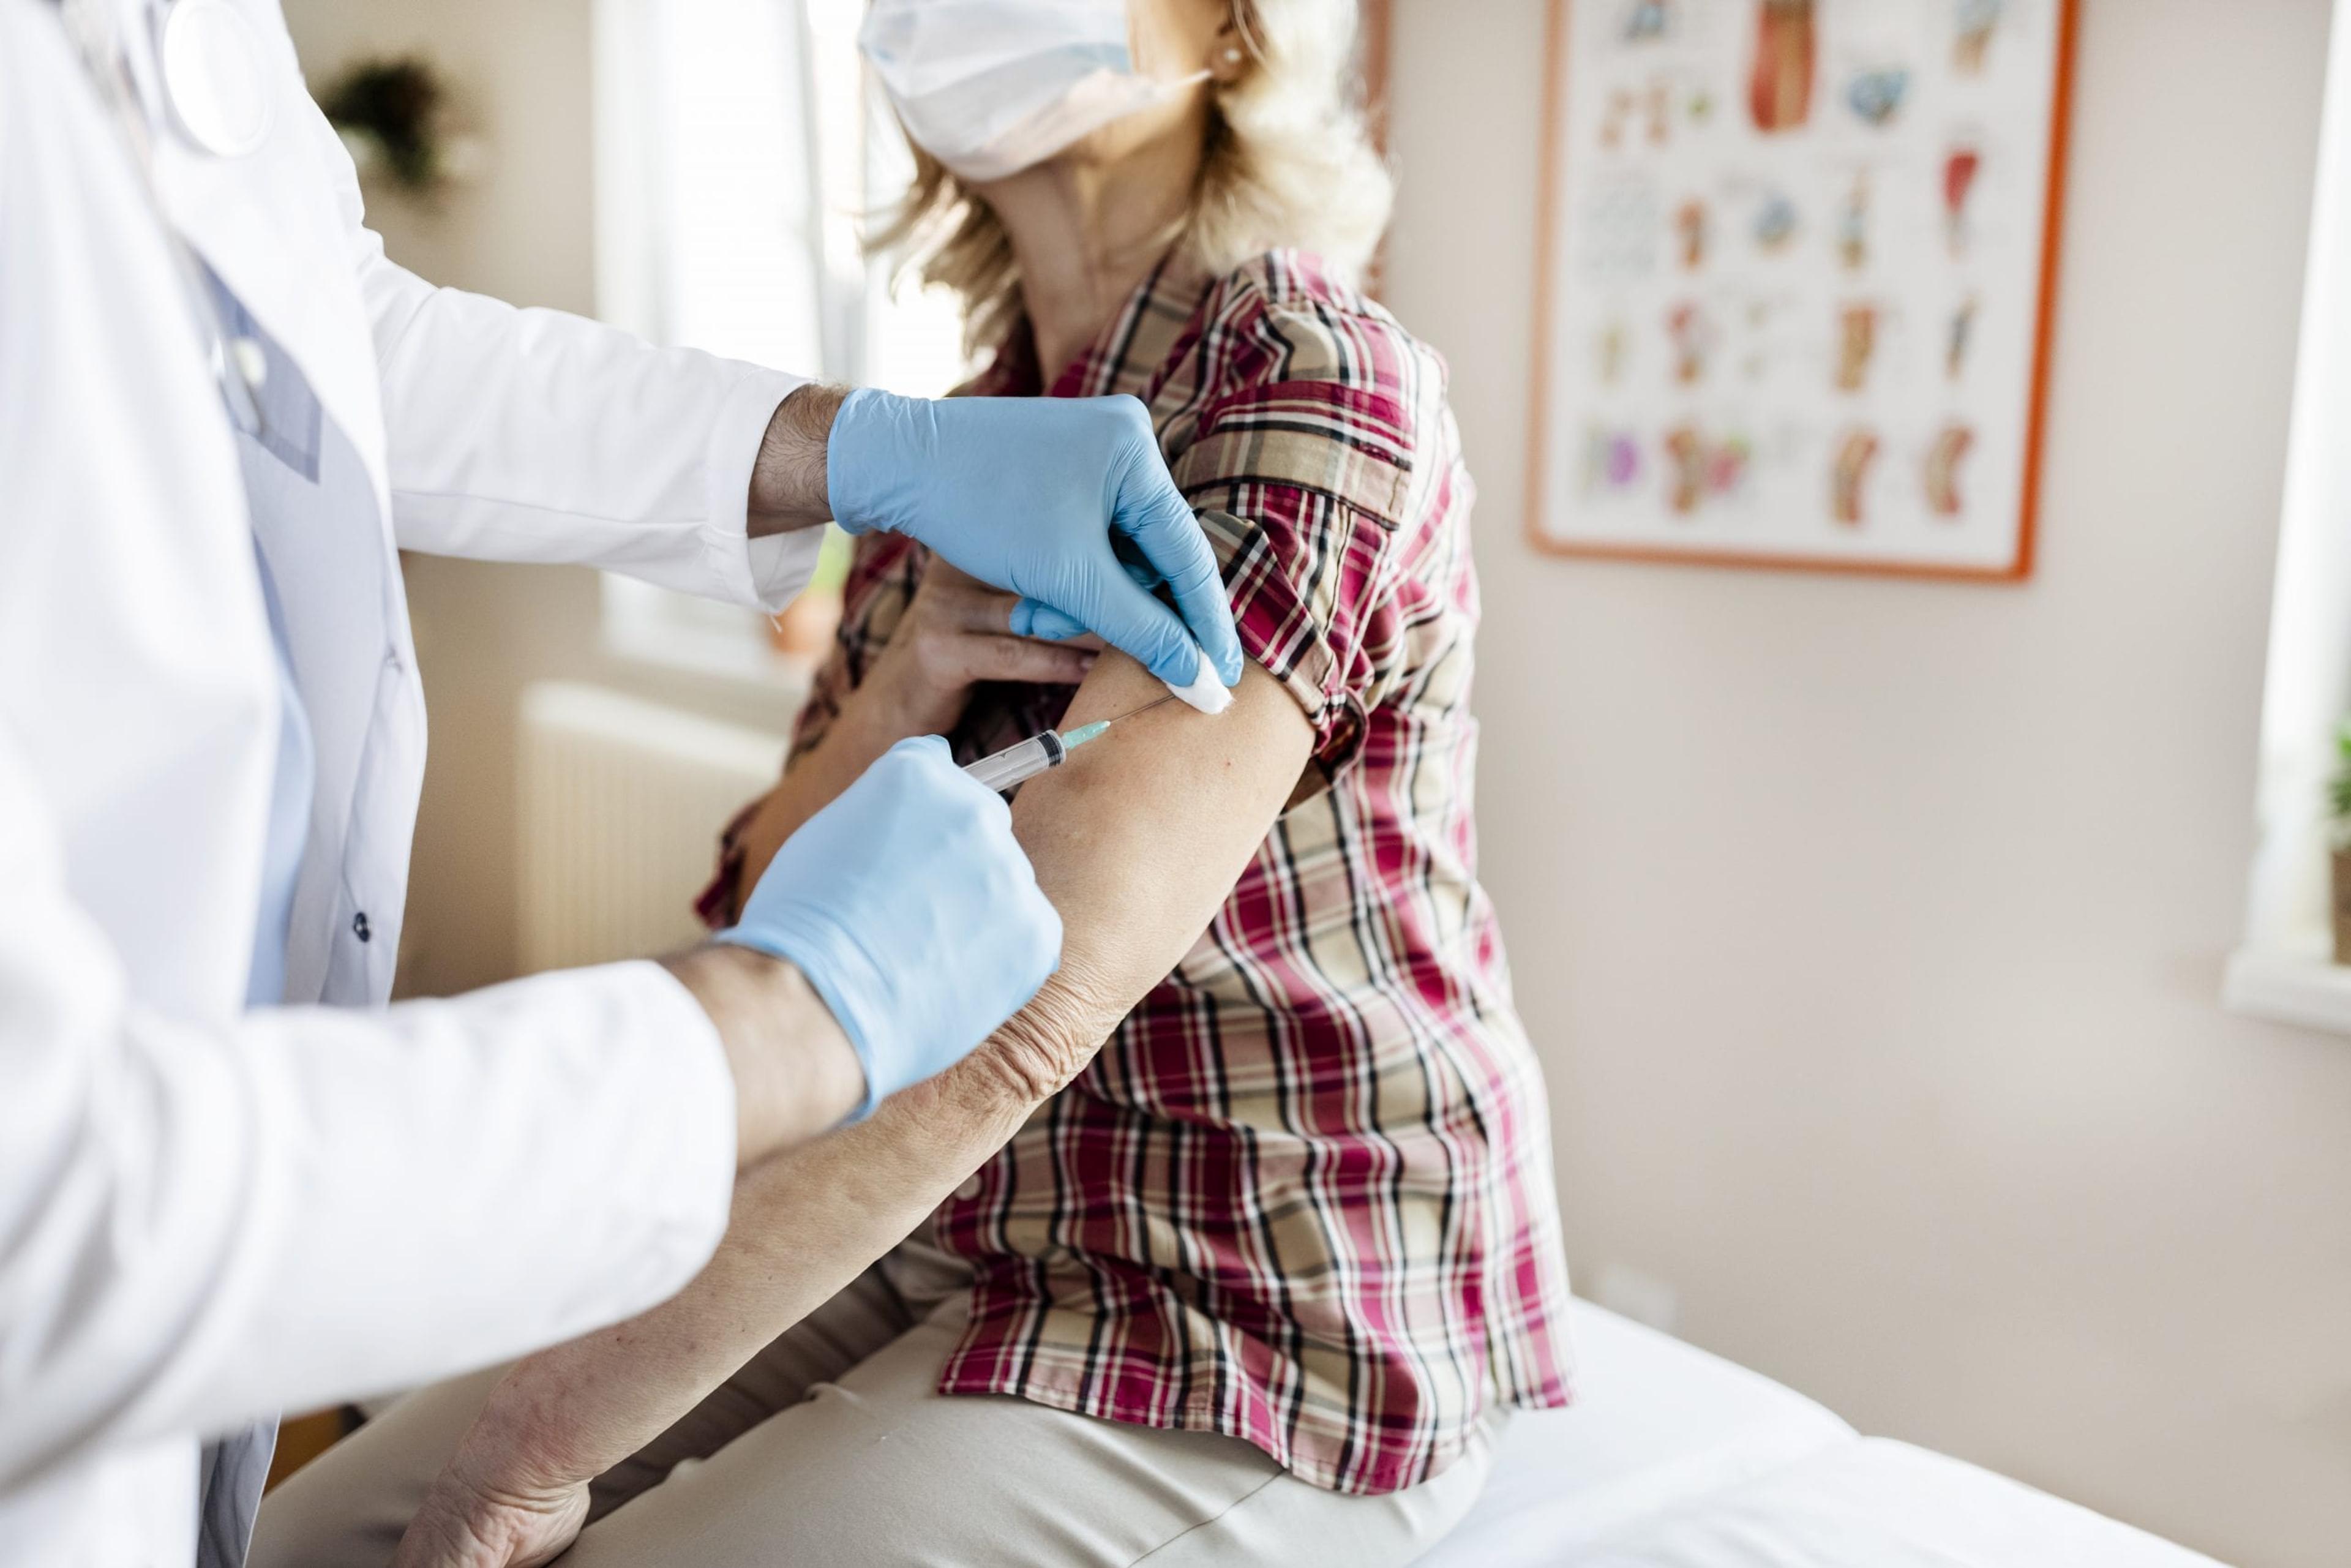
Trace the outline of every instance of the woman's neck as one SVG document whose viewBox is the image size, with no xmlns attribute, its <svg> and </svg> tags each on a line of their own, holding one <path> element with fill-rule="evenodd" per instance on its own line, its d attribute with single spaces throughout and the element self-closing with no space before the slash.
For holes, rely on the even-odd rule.
<svg viewBox="0 0 2351 1568">
<path fill-rule="evenodd" d="M 1057 159 L 983 187 L 981 193 L 1001 221 L 1014 253 L 1043 382 L 1049 387 L 1094 339 L 1167 250 L 1188 213 L 1201 162 L 1201 136 L 1195 131 L 1156 138 L 1112 162 L 1075 156 Z"/>
</svg>

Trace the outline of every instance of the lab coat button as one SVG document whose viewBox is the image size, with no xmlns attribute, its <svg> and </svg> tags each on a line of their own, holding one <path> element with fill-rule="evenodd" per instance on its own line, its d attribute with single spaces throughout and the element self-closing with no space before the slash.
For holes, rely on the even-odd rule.
<svg viewBox="0 0 2351 1568">
<path fill-rule="evenodd" d="M 368 917 L 362 910 L 355 914 L 352 925 L 353 934 L 360 943 L 366 943 L 371 940 L 371 931 Z"/>
<path fill-rule="evenodd" d="M 968 1201 L 978 1197 L 982 1189 L 982 1182 L 980 1176 L 975 1174 L 957 1186 L 954 1190 L 954 1197 L 959 1200 Z"/>
<path fill-rule="evenodd" d="M 243 384 L 250 391 L 258 392 L 266 383 L 268 364 L 265 350 L 254 338 L 239 336 L 227 340 L 226 354 Z"/>
</svg>

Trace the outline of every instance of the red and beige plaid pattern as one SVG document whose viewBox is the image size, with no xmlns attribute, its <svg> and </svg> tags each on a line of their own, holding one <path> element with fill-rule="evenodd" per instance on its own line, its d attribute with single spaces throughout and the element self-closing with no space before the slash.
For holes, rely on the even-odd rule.
<svg viewBox="0 0 2351 1568">
<path fill-rule="evenodd" d="M 1149 406 L 1172 470 L 1216 541 L 1246 652 L 1291 690 L 1314 724 L 1317 750 L 1297 792 L 1206 933 L 1176 970 L 1136 1006 L 1090 1067 L 936 1215 L 937 1239 L 977 1271 L 970 1326 L 943 1371 L 943 1392 L 1007 1394 L 1099 1417 L 1235 1435 L 1322 1488 L 1379 1494 L 1422 1481 L 1458 1457 L 1489 1402 L 1552 1406 L 1568 1400 L 1564 1281 L 1539 1072 L 1514 1012 L 1495 917 L 1475 878 L 1471 792 L 1477 728 L 1468 708 L 1478 601 L 1467 520 L 1471 497 L 1436 356 L 1305 256 L 1280 251 L 1220 278 L 1168 267 L 1147 282 L 1049 395 L 1134 394 Z M 868 536 L 855 553 L 840 642 L 800 721 L 796 747 L 811 747 L 890 635 L 924 569 L 924 551 L 897 536 Z M 1065 690 L 982 686 L 953 742 L 965 761 L 1058 721 Z M 1024 330 L 967 392 L 1008 396 L 1040 392 Z"/>
</svg>

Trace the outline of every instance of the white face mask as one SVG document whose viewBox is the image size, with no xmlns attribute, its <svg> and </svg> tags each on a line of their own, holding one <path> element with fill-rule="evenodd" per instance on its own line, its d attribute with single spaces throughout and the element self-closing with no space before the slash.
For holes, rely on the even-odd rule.
<svg viewBox="0 0 2351 1568">
<path fill-rule="evenodd" d="M 1206 70 L 1166 82 L 1134 74 L 1125 0 L 874 0 L 860 32 L 860 47 L 883 83 L 911 139 L 959 177 L 971 183 L 999 179 L 1043 162 L 1112 120 L 1171 99 L 1210 74 Z"/>
</svg>

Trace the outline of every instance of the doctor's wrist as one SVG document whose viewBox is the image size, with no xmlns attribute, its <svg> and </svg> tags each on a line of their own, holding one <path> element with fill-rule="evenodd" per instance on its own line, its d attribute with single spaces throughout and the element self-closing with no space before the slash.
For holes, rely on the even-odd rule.
<svg viewBox="0 0 2351 1568">
<path fill-rule="evenodd" d="M 862 1103 L 866 1093 L 865 1072 L 848 1038 L 822 998 L 795 965 L 749 947 L 714 943 L 664 961 L 711 1019 L 725 1051 L 736 1087 L 737 1166 L 746 1166 L 840 1125 Z"/>
<path fill-rule="evenodd" d="M 829 489 L 828 447 L 834 420 L 850 389 L 808 382 L 786 395 L 771 417 L 755 462 L 747 505 L 747 530 L 753 538 L 819 525 L 832 517 Z"/>
</svg>

